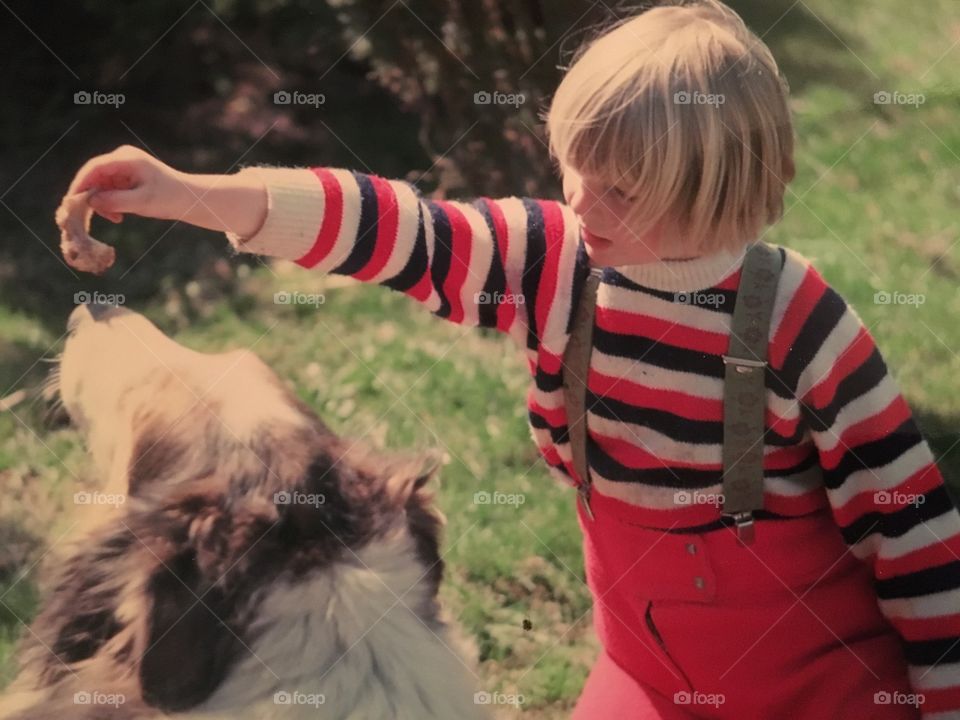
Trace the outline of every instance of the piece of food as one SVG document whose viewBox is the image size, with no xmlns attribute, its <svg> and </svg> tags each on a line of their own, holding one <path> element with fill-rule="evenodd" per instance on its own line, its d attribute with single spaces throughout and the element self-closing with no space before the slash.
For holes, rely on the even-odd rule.
<svg viewBox="0 0 960 720">
<path fill-rule="evenodd" d="M 101 275 L 114 264 L 116 255 L 114 248 L 96 240 L 88 234 L 93 211 L 88 202 L 95 189 L 84 192 L 65 196 L 56 212 L 55 220 L 61 231 L 61 251 L 68 265 L 80 271 Z"/>
</svg>

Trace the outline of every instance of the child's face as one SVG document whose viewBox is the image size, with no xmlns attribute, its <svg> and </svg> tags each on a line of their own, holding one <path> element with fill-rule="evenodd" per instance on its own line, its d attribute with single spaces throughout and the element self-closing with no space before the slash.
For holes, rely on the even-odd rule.
<svg viewBox="0 0 960 720">
<path fill-rule="evenodd" d="M 563 170 L 563 190 L 566 202 L 580 219 L 582 237 L 592 264 L 598 266 L 612 266 L 649 263 L 668 258 L 693 257 L 695 253 L 685 253 L 675 248 L 662 248 L 665 233 L 662 223 L 645 235 L 640 235 L 627 224 L 626 219 L 632 203 L 621 189 L 610 186 L 595 179 L 582 176 L 566 166 Z"/>
</svg>

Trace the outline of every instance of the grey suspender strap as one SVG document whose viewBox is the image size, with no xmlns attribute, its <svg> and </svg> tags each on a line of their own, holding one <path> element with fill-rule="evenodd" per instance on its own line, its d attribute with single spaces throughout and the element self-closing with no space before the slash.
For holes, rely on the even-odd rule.
<svg viewBox="0 0 960 720">
<path fill-rule="evenodd" d="M 740 540 L 748 544 L 754 540 L 753 511 L 763 508 L 763 442 L 766 389 L 765 374 L 769 325 L 781 268 L 780 251 L 760 241 L 750 246 L 746 253 L 732 319 L 728 352 L 723 358 L 725 369 L 724 385 L 723 504 L 722 515 L 733 517 Z M 572 330 L 564 355 L 563 381 L 568 430 L 574 469 L 579 479 L 578 494 L 588 517 L 593 518 L 589 502 L 591 481 L 586 456 L 587 429 L 585 400 L 597 287 L 601 270 L 593 268 L 588 275 L 576 310 Z"/>
<path fill-rule="evenodd" d="M 600 268 L 590 268 L 575 313 L 572 330 L 564 354 L 562 375 L 568 431 L 574 468 L 579 480 L 578 494 L 588 517 L 592 520 L 593 516 L 589 505 L 590 484 L 589 469 L 586 456 L 587 427 L 585 402 L 586 398 L 586 386 L 592 342 L 593 321 L 597 289 L 600 278 Z"/>
<path fill-rule="evenodd" d="M 760 241 L 750 246 L 745 257 L 731 323 L 731 330 L 727 354 L 723 356 L 724 365 L 723 498 L 722 515 L 733 518 L 739 540 L 746 544 L 752 543 L 754 538 L 753 511 L 763 508 L 763 476 L 764 420 L 766 392 L 765 379 L 769 325 L 781 268 L 781 251 Z"/>
</svg>

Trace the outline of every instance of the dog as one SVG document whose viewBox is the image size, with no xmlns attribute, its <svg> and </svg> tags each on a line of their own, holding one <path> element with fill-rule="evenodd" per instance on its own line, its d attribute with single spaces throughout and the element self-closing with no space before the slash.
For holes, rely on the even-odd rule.
<svg viewBox="0 0 960 720">
<path fill-rule="evenodd" d="M 66 345 L 52 381 L 70 419 L 80 428 L 104 487 L 82 507 L 93 519 L 66 559 L 57 564 L 40 609 L 19 650 L 20 673 L 0 701 L 2 720 L 93 720 L 175 718 L 195 720 L 328 718 L 332 720 L 458 720 L 488 717 L 474 698 L 476 676 L 456 627 L 444 619 L 437 595 L 444 567 L 438 548 L 443 521 L 425 487 L 439 465 L 436 459 L 363 451 L 334 433 L 250 350 L 205 355 L 177 344 L 139 313 L 116 307 L 80 305 L 70 314 Z M 100 506 L 97 497 L 122 499 Z"/>
</svg>

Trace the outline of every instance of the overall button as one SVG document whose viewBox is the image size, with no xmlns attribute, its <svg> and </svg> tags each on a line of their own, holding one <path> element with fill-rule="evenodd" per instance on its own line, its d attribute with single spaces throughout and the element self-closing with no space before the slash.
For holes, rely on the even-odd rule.
<svg viewBox="0 0 960 720">
<path fill-rule="evenodd" d="M 689 554 L 694 555 L 697 553 L 697 546 L 693 543 L 689 543 L 685 546 Z"/>
<path fill-rule="evenodd" d="M 705 588 L 705 583 L 704 578 L 700 576 L 696 576 L 693 580 L 694 584 L 696 588 L 701 590 Z"/>
</svg>

